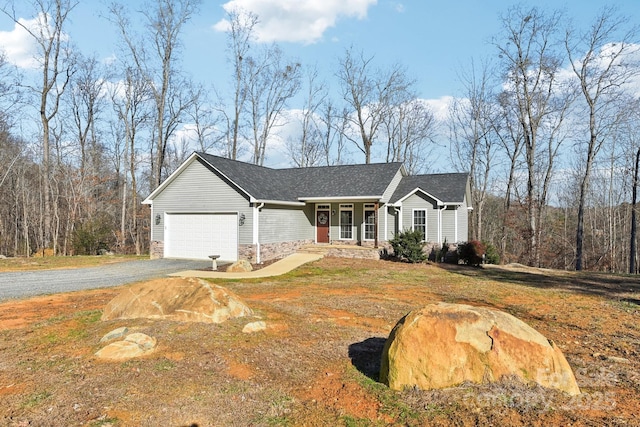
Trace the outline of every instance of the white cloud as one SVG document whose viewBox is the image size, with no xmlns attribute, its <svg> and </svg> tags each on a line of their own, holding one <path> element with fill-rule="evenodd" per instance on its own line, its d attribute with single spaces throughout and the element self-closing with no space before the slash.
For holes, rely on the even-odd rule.
<svg viewBox="0 0 640 427">
<path fill-rule="evenodd" d="M 0 31 L 0 47 L 4 52 L 9 62 L 21 68 L 35 68 L 39 65 L 36 59 L 36 46 L 35 41 L 31 35 L 22 26 L 29 28 L 37 28 L 38 23 L 38 19 L 27 20 L 20 18 L 18 23 L 15 24 L 13 30 L 9 31 Z"/>
<path fill-rule="evenodd" d="M 37 18 L 29 19 L 19 18 L 17 23 L 15 23 L 12 31 L 0 31 L 0 48 L 6 55 L 8 61 L 20 68 L 33 69 L 39 67 L 38 51 L 36 41 L 29 31 L 35 34 L 44 33 L 45 35 L 53 33 L 53 29 L 49 23 L 51 18 L 40 13 Z M 69 41 L 68 35 L 63 33 L 61 36 L 61 41 Z"/>
<path fill-rule="evenodd" d="M 272 42 L 277 41 L 298 42 L 309 44 L 318 42 L 323 36 L 327 29 L 335 26 L 338 19 L 345 17 L 350 18 L 362 19 L 366 18 L 369 7 L 376 4 L 378 0 L 231 0 L 224 4 L 223 8 L 227 11 L 242 10 L 250 11 L 259 17 L 259 23 L 256 28 L 256 34 L 259 42 Z M 223 31 L 228 27 L 228 22 L 223 20 L 214 25 L 214 30 Z"/>
<path fill-rule="evenodd" d="M 430 108 L 435 118 L 439 121 L 446 121 L 449 117 L 451 107 L 455 100 L 453 96 L 444 96 L 437 99 L 429 99 L 423 100 Z"/>
</svg>

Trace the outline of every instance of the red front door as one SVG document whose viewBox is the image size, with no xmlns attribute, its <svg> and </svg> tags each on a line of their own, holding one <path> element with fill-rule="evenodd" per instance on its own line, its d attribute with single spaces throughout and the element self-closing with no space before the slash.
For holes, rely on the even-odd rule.
<svg viewBox="0 0 640 427">
<path fill-rule="evenodd" d="M 316 238 L 317 243 L 329 243 L 330 211 L 318 210 L 316 216 L 317 240 Z"/>
</svg>

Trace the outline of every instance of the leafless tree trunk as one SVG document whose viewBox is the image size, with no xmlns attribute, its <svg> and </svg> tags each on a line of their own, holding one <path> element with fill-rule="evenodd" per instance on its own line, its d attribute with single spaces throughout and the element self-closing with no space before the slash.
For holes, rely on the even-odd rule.
<svg viewBox="0 0 640 427">
<path fill-rule="evenodd" d="M 152 115 L 147 108 L 148 104 L 152 97 L 147 79 L 140 73 L 137 67 L 124 67 L 123 93 L 117 91 L 112 94 L 112 102 L 118 118 L 124 127 L 125 147 L 125 162 L 129 174 L 131 197 L 131 224 L 129 233 L 132 238 L 137 256 L 141 253 L 141 239 L 138 223 L 138 184 L 137 180 L 139 148 L 138 135 L 141 130 L 151 119 Z M 127 188 L 127 175 L 125 171 L 122 199 L 124 207 L 127 198 L 126 194 Z M 121 226 L 123 230 L 125 220 L 123 215 Z M 125 234 L 123 231 L 123 239 Z"/>
<path fill-rule="evenodd" d="M 598 154 L 611 131 L 615 128 L 618 116 L 615 104 L 617 96 L 632 77 L 640 74 L 640 67 L 630 54 L 635 50 L 633 45 L 638 31 L 634 28 L 621 34 L 627 21 L 624 17 L 615 16 L 614 8 L 609 7 L 604 9 L 586 33 L 576 36 L 572 30 L 567 31 L 565 39 L 566 50 L 573 72 L 578 79 L 585 106 L 585 121 L 588 137 L 585 145 L 585 166 L 580 185 L 580 197 L 578 207 L 578 221 L 576 233 L 576 251 L 575 270 L 583 270 L 584 222 L 586 195 L 588 191 L 592 169 Z"/>
<path fill-rule="evenodd" d="M 152 150 L 152 186 L 156 187 L 163 181 L 165 161 L 169 140 L 182 120 L 185 113 L 191 106 L 194 101 L 187 95 L 190 84 L 181 77 L 176 64 L 180 47 L 180 35 L 183 27 L 198 10 L 199 0 L 155 0 L 151 8 L 141 11 L 147 32 L 140 38 L 135 37 L 129 19 L 123 14 L 124 6 L 113 3 L 110 8 L 111 15 L 129 51 L 132 62 L 147 81 L 153 97 L 155 114 L 154 121 L 155 129 L 154 133 L 155 142 Z"/>
<path fill-rule="evenodd" d="M 42 163 L 43 185 L 43 234 L 42 238 L 43 248 L 50 246 L 52 238 L 51 165 L 50 129 L 51 123 L 58 113 L 63 94 L 74 71 L 74 59 L 70 44 L 64 32 L 69 13 L 73 10 L 78 2 L 67 0 L 34 0 L 32 4 L 34 15 L 38 17 L 39 21 L 35 27 L 28 27 L 17 14 L 14 7 L 10 6 L 5 7 L 0 10 L 16 24 L 24 29 L 34 41 L 37 47 L 37 60 L 40 67 L 41 81 L 39 85 L 28 86 L 29 90 L 39 97 L 39 115 L 42 128 Z"/>
<path fill-rule="evenodd" d="M 428 145 L 435 137 L 436 122 L 433 113 L 423 100 L 418 99 L 412 94 L 405 99 L 389 106 L 384 115 L 382 128 L 387 137 L 388 142 L 387 151 L 387 162 L 403 162 L 409 174 L 414 174 L 426 172 L 429 166 L 426 160 L 430 151 Z"/>
<path fill-rule="evenodd" d="M 250 12 L 241 10 L 236 10 L 228 13 L 227 45 L 229 60 L 233 67 L 233 110 L 230 116 L 225 114 L 228 119 L 227 124 L 227 151 L 228 157 L 235 160 L 238 155 L 240 140 L 240 134 L 242 127 L 241 121 L 243 116 L 248 94 L 246 83 L 247 81 L 245 59 L 249 58 L 250 44 L 254 38 L 254 29 L 258 22 L 258 17 L 254 14 Z"/>
<path fill-rule="evenodd" d="M 288 61 L 278 47 L 274 45 L 263 51 L 259 57 L 252 56 L 245 59 L 246 73 L 246 86 L 248 93 L 249 114 L 252 133 L 253 157 L 253 163 L 263 165 L 265 159 L 267 142 L 276 127 L 284 125 L 283 121 L 284 117 L 282 113 L 287 103 L 299 91 L 301 80 L 301 67 L 300 63 Z"/>
<path fill-rule="evenodd" d="M 336 113 L 335 107 L 331 99 L 326 99 L 320 108 L 319 120 L 321 131 L 321 148 L 323 160 L 323 165 L 329 166 L 332 165 L 339 165 L 344 163 L 345 141 L 344 135 L 348 122 L 347 115 L 349 114 L 345 111 L 340 114 Z"/>
<path fill-rule="evenodd" d="M 629 274 L 637 274 L 636 265 L 636 261 L 637 251 L 636 247 L 637 231 L 637 193 L 640 169 L 640 148 L 638 148 L 635 157 L 635 161 L 633 173 L 632 192 L 631 222 L 630 243 L 629 266 Z"/>
<path fill-rule="evenodd" d="M 405 93 L 412 83 L 407 77 L 404 69 L 397 64 L 387 70 L 373 70 L 373 57 L 365 57 L 363 52 L 357 53 L 350 47 L 340 59 L 337 75 L 341 85 L 342 95 L 350 110 L 347 116 L 350 125 L 346 130 L 345 137 L 356 145 L 359 150 L 365 155 L 365 163 L 370 164 L 372 146 L 394 97 L 398 97 L 398 94 Z"/>
<path fill-rule="evenodd" d="M 506 33 L 502 43 L 495 42 L 504 65 L 508 97 L 514 104 L 513 109 L 520 127 L 523 140 L 527 177 L 525 204 L 527 208 L 528 226 L 527 234 L 529 261 L 529 265 L 539 265 L 540 260 L 539 245 L 542 225 L 540 221 L 546 201 L 548 180 L 553 169 L 553 162 L 561 140 L 556 139 L 557 128 L 562 122 L 571 99 L 562 97 L 563 91 L 558 90 L 556 81 L 563 60 L 555 49 L 555 36 L 559 29 L 560 15 L 556 13 L 547 16 L 535 8 L 527 10 L 517 7 L 509 10 L 508 14 L 502 18 L 503 26 Z M 547 132 L 548 147 L 541 145 L 542 132 Z M 541 158 L 541 150 L 547 152 Z"/>
<path fill-rule="evenodd" d="M 193 101 L 191 108 L 188 114 L 192 121 L 196 135 L 199 150 L 203 152 L 208 152 L 218 146 L 220 140 L 215 137 L 216 129 L 221 121 L 215 117 L 214 110 L 208 106 L 208 101 L 204 87 L 194 87 L 191 92 L 190 97 Z"/>
<path fill-rule="evenodd" d="M 497 124 L 495 116 L 496 98 L 491 90 L 490 73 L 487 64 L 483 65 L 480 74 L 476 74 L 475 66 L 472 62 L 469 76 L 462 76 L 462 83 L 465 88 L 465 98 L 457 101 L 453 104 L 450 113 L 450 130 L 452 137 L 452 156 L 461 170 L 469 171 L 473 211 L 471 215 L 471 237 L 476 240 L 482 240 L 483 208 L 486 200 L 491 171 L 496 150 L 494 142 Z"/>
<path fill-rule="evenodd" d="M 306 70 L 306 94 L 303 107 L 300 113 L 299 121 L 301 128 L 301 133 L 298 139 L 297 136 L 287 142 L 287 149 L 292 162 L 299 167 L 305 167 L 317 165 L 323 157 L 322 146 L 322 135 L 319 126 L 319 121 L 318 114 L 320 109 L 328 96 L 326 85 L 319 81 L 317 68 L 310 68 Z"/>
</svg>

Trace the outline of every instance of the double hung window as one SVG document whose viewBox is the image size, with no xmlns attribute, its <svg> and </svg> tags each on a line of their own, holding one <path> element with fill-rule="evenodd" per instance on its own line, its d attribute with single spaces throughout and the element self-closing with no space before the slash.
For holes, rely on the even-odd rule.
<svg viewBox="0 0 640 427">
<path fill-rule="evenodd" d="M 413 210 L 413 231 L 417 230 L 422 232 L 422 237 L 423 235 L 422 241 L 426 240 L 426 210 L 418 209 Z"/>
</svg>

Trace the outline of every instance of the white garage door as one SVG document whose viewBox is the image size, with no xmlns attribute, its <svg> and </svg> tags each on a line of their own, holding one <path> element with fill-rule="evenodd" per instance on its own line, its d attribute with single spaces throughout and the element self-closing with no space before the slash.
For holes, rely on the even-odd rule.
<svg viewBox="0 0 640 427">
<path fill-rule="evenodd" d="M 209 255 L 220 254 L 220 260 L 229 261 L 236 261 L 238 250 L 238 229 L 237 214 L 207 214 L 200 213 L 196 214 L 166 214 L 165 221 L 165 234 L 164 257 L 171 258 L 207 259 Z"/>
</svg>

